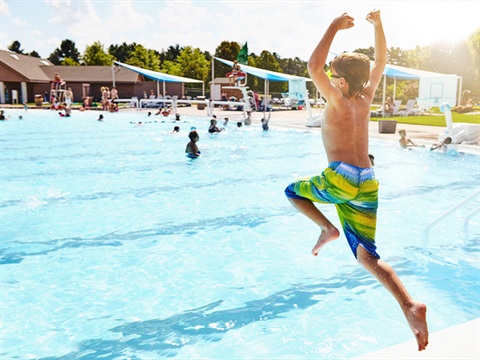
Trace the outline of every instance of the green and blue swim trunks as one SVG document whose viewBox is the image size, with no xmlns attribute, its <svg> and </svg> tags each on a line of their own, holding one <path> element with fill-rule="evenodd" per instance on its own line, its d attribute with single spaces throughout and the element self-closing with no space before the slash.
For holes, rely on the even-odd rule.
<svg viewBox="0 0 480 360">
<path fill-rule="evenodd" d="M 341 162 L 331 162 L 321 175 L 301 179 L 291 184 L 284 190 L 287 197 L 321 203 L 335 204 L 339 218 L 348 242 L 356 258 L 359 243 L 370 253 L 376 257 L 380 258 L 376 251 L 375 240 L 376 223 L 378 203 L 378 190 L 379 184 L 376 179 L 372 168 L 362 168 Z"/>
</svg>

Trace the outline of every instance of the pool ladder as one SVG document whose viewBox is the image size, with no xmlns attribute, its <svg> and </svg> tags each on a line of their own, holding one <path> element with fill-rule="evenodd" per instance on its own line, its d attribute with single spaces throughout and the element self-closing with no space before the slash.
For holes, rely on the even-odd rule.
<svg viewBox="0 0 480 360">
<path fill-rule="evenodd" d="M 455 211 L 476 197 L 480 194 L 480 190 L 472 194 L 449 210 L 447 211 L 436 219 L 431 222 L 425 229 L 423 237 L 424 241 L 428 242 L 429 238 L 429 233 L 432 228 L 436 225 L 441 222 Z M 480 206 L 477 206 L 476 209 L 469 213 L 465 218 L 463 226 L 464 233 L 466 234 L 466 237 L 468 237 L 468 226 L 470 221 L 473 216 L 480 212 Z M 477 204 L 480 203 L 477 199 Z"/>
</svg>

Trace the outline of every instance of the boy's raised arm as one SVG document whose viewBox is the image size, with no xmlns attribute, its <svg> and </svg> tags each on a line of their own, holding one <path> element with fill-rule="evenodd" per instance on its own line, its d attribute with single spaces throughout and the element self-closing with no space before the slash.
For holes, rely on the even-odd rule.
<svg viewBox="0 0 480 360">
<path fill-rule="evenodd" d="M 375 39 L 375 57 L 374 64 L 371 70 L 369 83 L 364 92 L 372 96 L 372 97 L 378 85 L 381 80 L 382 76 L 387 60 L 387 49 L 386 40 L 380 15 L 380 10 L 373 10 L 367 15 L 366 20 L 370 22 L 374 25 Z"/>
<path fill-rule="evenodd" d="M 347 29 L 354 26 L 354 18 L 345 13 L 334 19 L 328 28 L 317 46 L 314 50 L 308 62 L 308 70 L 315 84 L 324 97 L 328 99 L 335 93 L 340 93 L 331 83 L 330 80 L 324 70 L 324 66 L 333 40 L 336 34 L 340 30 Z"/>
</svg>

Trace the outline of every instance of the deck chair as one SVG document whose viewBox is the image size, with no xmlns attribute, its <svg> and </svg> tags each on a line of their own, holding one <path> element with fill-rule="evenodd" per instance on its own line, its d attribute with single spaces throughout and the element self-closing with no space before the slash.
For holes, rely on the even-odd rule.
<svg viewBox="0 0 480 360">
<path fill-rule="evenodd" d="M 406 107 L 404 110 L 400 110 L 399 113 L 399 114 L 404 116 L 415 115 L 421 114 L 421 110 L 414 108 L 416 100 L 412 99 L 411 99 L 407 101 Z"/>
<path fill-rule="evenodd" d="M 400 108 L 402 101 L 403 100 L 394 100 L 394 109 L 392 115 L 394 116 L 403 115 L 400 112 Z"/>
<path fill-rule="evenodd" d="M 430 110 L 435 104 L 435 99 L 423 98 L 417 98 L 417 102 L 419 111 L 424 112 L 426 112 Z"/>
<path fill-rule="evenodd" d="M 376 110 L 372 110 L 370 114 L 371 117 L 378 117 L 382 116 L 383 108 L 384 110 L 384 105 L 382 105 Z M 388 116 L 387 113 L 386 116 Z"/>
</svg>

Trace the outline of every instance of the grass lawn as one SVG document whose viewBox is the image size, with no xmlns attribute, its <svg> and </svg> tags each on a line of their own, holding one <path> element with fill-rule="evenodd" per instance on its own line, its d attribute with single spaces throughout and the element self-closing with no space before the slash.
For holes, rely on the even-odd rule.
<svg viewBox="0 0 480 360">
<path fill-rule="evenodd" d="M 394 116 L 383 118 L 372 117 L 370 121 L 387 120 L 395 120 L 401 124 L 405 124 L 424 125 L 446 127 L 446 121 L 444 116 L 440 115 L 423 115 L 419 116 Z M 480 124 L 480 114 L 459 114 L 452 111 L 452 117 L 453 123 L 465 123 Z"/>
</svg>

